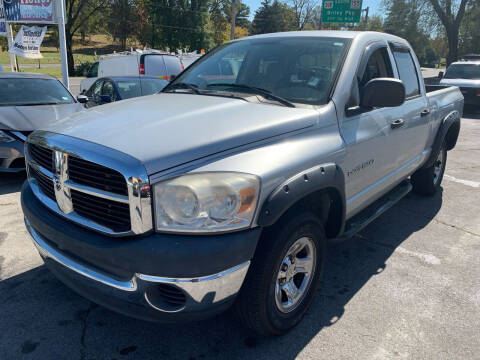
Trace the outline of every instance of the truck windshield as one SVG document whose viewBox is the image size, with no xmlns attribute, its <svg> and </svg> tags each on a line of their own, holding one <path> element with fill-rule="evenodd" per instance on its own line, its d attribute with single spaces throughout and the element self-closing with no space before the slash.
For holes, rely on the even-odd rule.
<svg viewBox="0 0 480 360">
<path fill-rule="evenodd" d="M 74 103 L 74 99 L 58 80 L 52 79 L 20 78 L 5 78 L 0 80 L 0 106 L 23 106 L 44 105 L 67 104 Z"/>
<path fill-rule="evenodd" d="M 443 78 L 452 79 L 480 79 L 480 64 L 452 64 L 447 70 Z"/>
<path fill-rule="evenodd" d="M 349 43 L 349 39 L 340 38 L 304 37 L 273 37 L 269 38 L 242 40 L 222 45 L 206 55 L 189 68 L 170 85 L 187 84 L 200 90 L 238 92 L 245 93 L 254 92 L 247 89 L 259 88 L 269 92 L 273 95 L 280 97 L 294 103 L 313 104 L 325 104 L 328 100 L 329 95 Z M 239 86 L 227 86 L 233 84 Z"/>
</svg>

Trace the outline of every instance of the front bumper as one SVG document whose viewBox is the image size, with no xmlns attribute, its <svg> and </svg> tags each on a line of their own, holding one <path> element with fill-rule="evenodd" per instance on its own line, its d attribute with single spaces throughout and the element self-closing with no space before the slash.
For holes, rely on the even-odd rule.
<svg viewBox="0 0 480 360">
<path fill-rule="evenodd" d="M 140 319 L 167 322 L 189 321 L 201 319 L 221 312 L 231 305 L 245 278 L 260 232 L 260 230 L 214 236 L 182 236 L 153 234 L 148 236 L 117 239 L 94 233 L 78 226 L 55 215 L 41 204 L 32 193 L 26 182 L 22 189 L 22 207 L 24 211 L 26 227 L 32 238 L 35 245 L 46 264 L 58 279 L 85 297 L 115 311 Z M 168 272 L 163 264 L 172 260 L 183 263 L 181 255 L 191 251 L 198 259 L 180 268 L 172 266 Z M 121 257 L 122 253 L 117 247 L 128 246 L 131 261 L 128 265 L 123 262 L 127 260 Z M 130 267 L 138 261 L 151 265 L 130 273 Z M 145 244 L 149 244 L 148 248 L 150 255 L 139 259 Z M 88 245 L 88 251 L 74 251 L 83 243 Z M 187 249 L 180 245 L 188 245 L 190 240 L 197 245 Z M 231 249 L 243 255 L 231 257 Z M 214 272 L 210 270 L 223 265 L 222 270 Z M 200 265 L 209 258 L 209 266 Z M 204 251 L 197 251 L 199 245 L 203 244 Z M 236 239 L 239 235 L 244 238 L 242 243 Z M 147 267 L 153 271 L 143 272 Z M 103 239 L 103 243 L 98 241 L 99 236 Z M 226 261 L 232 265 L 225 267 Z M 91 249 L 96 245 L 97 251 Z"/>
<path fill-rule="evenodd" d="M 11 142 L 5 143 L 0 143 L 0 172 L 19 172 L 25 170 L 24 155 L 24 141 L 16 140 Z"/>
</svg>

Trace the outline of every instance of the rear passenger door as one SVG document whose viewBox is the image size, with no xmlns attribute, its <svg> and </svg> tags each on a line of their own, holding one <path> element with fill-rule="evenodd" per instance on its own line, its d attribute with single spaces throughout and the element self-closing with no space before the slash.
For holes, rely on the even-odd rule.
<svg viewBox="0 0 480 360">
<path fill-rule="evenodd" d="M 390 44 L 398 74 L 398 78 L 404 83 L 406 91 L 406 102 L 401 106 L 402 110 L 404 123 L 399 142 L 399 148 L 398 150 L 405 161 L 412 161 L 421 156 L 426 147 L 429 134 L 429 123 L 431 118 L 429 104 L 425 94 L 425 88 L 419 72 L 419 65 L 415 64 L 414 56 L 409 48 L 396 44 Z"/>
</svg>

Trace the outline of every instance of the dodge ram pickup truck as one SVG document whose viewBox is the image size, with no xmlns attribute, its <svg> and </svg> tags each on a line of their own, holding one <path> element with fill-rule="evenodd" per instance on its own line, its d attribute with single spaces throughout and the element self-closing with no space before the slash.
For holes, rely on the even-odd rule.
<svg viewBox="0 0 480 360">
<path fill-rule="evenodd" d="M 375 32 L 305 31 L 254 36 L 221 44 L 184 71 L 159 94 L 101 106 L 72 116 L 28 136 L 26 147 L 28 178 L 22 188 L 21 200 L 27 228 L 38 251 L 56 277 L 83 296 L 116 311 L 138 318 L 166 322 L 189 321 L 215 315 L 232 305 L 241 322 L 261 335 L 282 334 L 296 325 L 305 314 L 321 281 L 326 255 L 326 242 L 350 238 L 412 190 L 421 195 L 434 195 L 441 183 L 449 150 L 456 146 L 464 98 L 457 87 L 425 88 L 417 58 L 405 39 Z"/>
</svg>

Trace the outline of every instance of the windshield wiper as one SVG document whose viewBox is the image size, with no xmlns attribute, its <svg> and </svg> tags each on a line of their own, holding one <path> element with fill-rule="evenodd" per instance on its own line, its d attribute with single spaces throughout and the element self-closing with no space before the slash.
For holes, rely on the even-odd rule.
<svg viewBox="0 0 480 360">
<path fill-rule="evenodd" d="M 244 84 L 238 84 L 220 83 L 208 84 L 207 87 L 226 87 L 241 88 L 253 91 L 253 92 L 262 96 L 262 97 L 276 101 L 288 107 L 293 107 L 291 108 L 297 107 L 293 103 L 283 98 L 273 94 L 269 90 L 265 89 Z"/>
<path fill-rule="evenodd" d="M 161 92 L 169 92 L 170 90 L 174 90 L 178 88 L 188 89 L 192 91 L 192 92 L 196 94 L 200 94 L 200 92 L 197 88 L 196 85 L 184 82 L 178 82 L 180 83 L 176 83 L 169 86 Z"/>
</svg>

